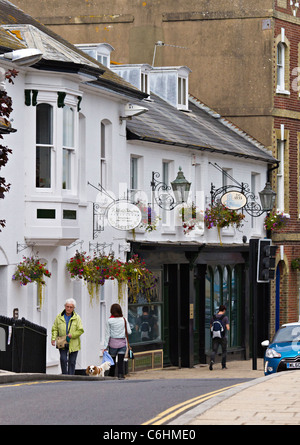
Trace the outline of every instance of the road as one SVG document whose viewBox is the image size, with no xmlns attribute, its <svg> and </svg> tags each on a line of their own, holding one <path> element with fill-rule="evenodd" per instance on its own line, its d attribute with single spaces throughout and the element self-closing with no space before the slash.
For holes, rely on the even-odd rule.
<svg viewBox="0 0 300 445">
<path fill-rule="evenodd" d="M 136 380 L 66 381 L 44 381 L 25 383 L 14 383 L 0 385 L 0 425 L 141 425 L 146 424 L 150 425 L 163 424 L 186 409 L 185 402 L 189 401 L 186 407 L 191 408 L 193 404 L 201 402 L 205 397 L 213 397 L 216 391 L 236 385 L 252 379 L 239 379 L 235 378 L 213 379 L 204 379 Z"/>
</svg>

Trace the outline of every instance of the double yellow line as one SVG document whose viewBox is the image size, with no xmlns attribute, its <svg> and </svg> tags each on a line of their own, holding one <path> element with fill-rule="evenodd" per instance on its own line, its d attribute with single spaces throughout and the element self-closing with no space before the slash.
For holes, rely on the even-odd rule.
<svg viewBox="0 0 300 445">
<path fill-rule="evenodd" d="M 155 417 L 144 423 L 141 425 L 161 425 L 169 421 L 183 412 L 209 399 L 214 397 L 219 394 L 229 389 L 240 385 L 241 383 L 223 388 L 188 400 L 179 404 L 175 405 L 171 407 L 159 414 Z"/>
</svg>

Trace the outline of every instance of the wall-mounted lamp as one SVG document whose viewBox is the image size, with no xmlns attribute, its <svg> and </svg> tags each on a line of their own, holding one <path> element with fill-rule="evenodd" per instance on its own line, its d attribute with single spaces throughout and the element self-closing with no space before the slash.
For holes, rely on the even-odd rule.
<svg viewBox="0 0 300 445">
<path fill-rule="evenodd" d="M 0 56 L 0 60 L 2 60 L 7 62 L 11 62 L 19 66 L 29 66 L 33 65 L 39 61 L 42 58 L 43 54 L 41 51 L 35 48 L 26 48 L 24 49 L 16 50 L 2 54 Z"/>
<path fill-rule="evenodd" d="M 148 111 L 148 108 L 143 107 L 139 105 L 136 105 L 129 103 L 125 105 L 124 116 L 120 116 L 120 123 L 124 122 L 122 121 L 125 120 L 131 120 L 132 118 L 132 117 L 140 115 Z"/>
<path fill-rule="evenodd" d="M 276 197 L 276 192 L 273 191 L 269 182 L 267 182 L 264 189 L 260 192 L 259 193 L 262 209 L 264 212 L 268 212 L 272 210 L 274 206 Z"/>
<path fill-rule="evenodd" d="M 157 180 L 160 176 L 160 174 L 156 172 L 152 172 L 152 180 L 150 184 L 151 186 L 153 197 L 159 207 L 165 210 L 172 210 L 178 205 L 183 203 L 187 201 L 191 185 L 191 182 L 187 181 L 182 171 L 180 166 L 175 180 L 171 182 L 171 187 L 163 182 Z M 172 189 L 174 196 L 169 193 Z"/>
</svg>

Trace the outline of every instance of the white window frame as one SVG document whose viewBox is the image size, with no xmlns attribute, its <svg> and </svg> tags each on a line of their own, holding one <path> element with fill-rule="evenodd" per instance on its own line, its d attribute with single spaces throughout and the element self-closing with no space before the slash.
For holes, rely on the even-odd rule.
<svg viewBox="0 0 300 445">
<path fill-rule="evenodd" d="M 130 189 L 133 190 L 138 190 L 139 188 L 139 157 L 137 156 L 131 155 L 130 160 Z"/>
<path fill-rule="evenodd" d="M 187 109 L 188 107 L 188 93 L 187 88 L 188 82 L 186 77 L 178 76 L 178 91 L 177 98 L 178 108 L 181 109 Z"/>
<path fill-rule="evenodd" d="M 107 161 L 106 157 L 107 153 L 107 128 L 106 124 L 102 121 L 100 125 L 100 129 L 101 133 L 100 138 L 100 182 L 101 186 L 105 189 L 107 188 Z"/>
<path fill-rule="evenodd" d="M 63 111 L 63 124 L 62 133 L 63 131 L 62 140 L 62 181 L 61 181 L 63 192 L 71 192 L 74 187 L 74 177 L 75 173 L 74 168 L 75 143 L 76 111 L 73 105 L 65 104 Z M 67 120 L 66 111 L 71 110 L 73 114 L 72 114 L 71 131 L 71 139 L 67 141 L 65 139 L 65 135 L 64 126 L 70 122 L 66 122 L 66 118 Z M 67 166 L 65 163 L 65 158 L 67 161 Z M 67 183 L 64 185 L 67 179 Z M 67 155 L 67 157 L 64 156 Z"/>
<path fill-rule="evenodd" d="M 277 92 L 281 92 L 285 91 L 285 52 L 286 50 L 285 45 L 283 42 L 279 42 L 277 46 Z"/>
<path fill-rule="evenodd" d="M 149 83 L 149 77 L 148 73 L 142 71 L 141 74 L 141 91 L 147 94 L 151 93 L 150 92 Z"/>
<path fill-rule="evenodd" d="M 284 194 L 285 190 L 284 185 L 284 168 L 285 146 L 285 141 L 283 140 L 278 139 L 277 142 L 277 159 L 280 161 L 279 166 L 277 170 L 277 209 L 280 211 L 284 212 Z"/>
<path fill-rule="evenodd" d="M 168 161 L 163 161 L 162 164 L 162 182 L 168 186 L 169 186 L 170 178 L 170 162 Z M 162 210 L 161 216 L 162 220 L 162 224 L 166 226 L 170 226 L 171 216 L 171 212 L 167 210 L 163 209 Z"/>
<path fill-rule="evenodd" d="M 259 179 L 260 175 L 259 174 L 255 172 L 251 172 L 251 192 L 255 198 L 255 200 L 258 195 L 258 193 Z M 256 229 L 257 227 L 257 219 L 255 216 L 251 215 L 251 227 L 252 229 Z"/>
<path fill-rule="evenodd" d="M 52 191 L 54 186 L 55 164 L 54 154 L 55 146 L 55 109 L 52 103 L 49 103 L 45 101 L 41 101 L 43 102 L 38 103 L 36 109 L 36 126 L 37 124 L 37 117 L 39 106 L 44 105 L 51 107 L 52 112 L 51 121 L 52 119 L 51 126 L 51 143 L 47 144 L 38 143 L 36 137 L 35 142 L 36 151 L 35 156 L 35 188 L 37 191 L 46 192 Z M 44 149 L 50 149 L 50 187 L 45 187 L 37 186 L 37 148 Z"/>
</svg>

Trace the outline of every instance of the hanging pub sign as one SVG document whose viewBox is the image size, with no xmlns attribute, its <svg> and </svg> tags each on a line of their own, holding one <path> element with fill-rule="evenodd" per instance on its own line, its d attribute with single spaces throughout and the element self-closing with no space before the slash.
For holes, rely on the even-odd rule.
<svg viewBox="0 0 300 445">
<path fill-rule="evenodd" d="M 238 191 L 230 191 L 222 195 L 221 199 L 221 203 L 226 207 L 231 210 L 237 210 L 242 208 L 246 205 L 247 201 L 247 197 L 242 193 Z"/>
<path fill-rule="evenodd" d="M 130 201 L 117 201 L 110 205 L 107 211 L 107 219 L 110 225 L 115 228 L 119 230 L 123 230 L 125 231 L 134 229 L 141 224 L 142 216 L 140 209 L 135 205 L 129 202 Z"/>
</svg>

